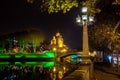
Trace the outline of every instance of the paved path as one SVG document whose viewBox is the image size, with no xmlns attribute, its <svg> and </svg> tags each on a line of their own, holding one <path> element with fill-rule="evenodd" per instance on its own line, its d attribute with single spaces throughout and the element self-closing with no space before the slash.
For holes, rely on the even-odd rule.
<svg viewBox="0 0 120 80">
<path fill-rule="evenodd" d="M 75 70 L 74 72 L 62 79 L 63 80 L 83 80 L 83 76 L 84 72 L 79 70 Z"/>
<path fill-rule="evenodd" d="M 76 70 L 61 80 L 90 80 L 89 77 L 90 77 L 89 70 L 89 65 L 83 65 L 81 66 Z"/>
<path fill-rule="evenodd" d="M 95 69 L 94 72 L 94 73 L 96 80 L 120 80 L 120 76 L 108 73 Z"/>
</svg>

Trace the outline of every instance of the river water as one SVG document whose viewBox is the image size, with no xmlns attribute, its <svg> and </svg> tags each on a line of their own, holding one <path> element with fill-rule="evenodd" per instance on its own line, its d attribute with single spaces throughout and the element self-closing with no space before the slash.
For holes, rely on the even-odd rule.
<svg viewBox="0 0 120 80">
<path fill-rule="evenodd" d="M 12 63 L 8 62 L 0 62 L 0 80 L 61 80 L 66 76 L 72 72 L 76 69 L 77 69 L 77 66 L 73 63 L 63 62 L 65 63 L 59 62 L 23 62 L 25 63 L 20 62 L 16 62 Z"/>
</svg>

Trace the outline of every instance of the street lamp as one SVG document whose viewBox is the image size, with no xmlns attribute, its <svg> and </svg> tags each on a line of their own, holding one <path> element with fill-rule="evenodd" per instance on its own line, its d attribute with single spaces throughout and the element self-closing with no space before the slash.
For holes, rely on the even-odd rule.
<svg viewBox="0 0 120 80">
<path fill-rule="evenodd" d="M 88 31 L 87 26 L 91 24 L 92 24 L 92 23 L 94 19 L 94 17 L 88 14 L 88 10 L 87 7 L 82 7 L 82 14 L 80 17 L 78 14 L 78 18 L 77 16 L 76 21 L 78 24 L 83 26 L 83 55 L 89 56 L 89 49 L 88 36 Z M 93 64 L 90 59 L 89 57 L 88 59 L 84 59 L 83 63 L 84 62 L 89 62 L 90 64 L 89 71 L 90 71 L 89 75 L 90 73 L 90 77 L 87 79 L 90 80 L 88 79 L 93 77 Z"/>
<path fill-rule="evenodd" d="M 89 55 L 89 51 L 88 38 L 88 33 L 87 26 L 91 24 L 93 22 L 94 18 L 94 17 L 88 14 L 88 10 L 87 7 L 82 7 L 82 12 L 81 10 L 82 14 L 81 17 L 79 14 L 78 17 L 77 16 L 76 21 L 78 24 L 83 26 L 83 54 L 88 55 Z"/>
</svg>

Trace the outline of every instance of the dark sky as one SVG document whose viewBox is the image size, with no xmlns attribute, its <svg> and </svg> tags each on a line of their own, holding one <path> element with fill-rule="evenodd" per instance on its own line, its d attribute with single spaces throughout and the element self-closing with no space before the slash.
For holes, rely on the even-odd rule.
<svg viewBox="0 0 120 80">
<path fill-rule="evenodd" d="M 78 13 L 79 13 L 78 9 L 74 8 L 75 9 L 71 9 L 71 11 L 65 14 L 62 13 L 62 12 L 51 14 L 45 13 L 47 12 L 41 13 L 40 11 L 35 5 L 31 5 L 26 3 L 26 0 L 1 0 L 0 5 L 0 22 L 1 20 L 0 27 L 0 32 L 1 36 L 3 34 L 11 33 L 19 31 L 21 31 L 33 28 L 39 30 L 45 34 L 47 39 L 52 39 L 52 36 L 56 34 L 55 33 L 59 31 L 62 35 L 64 39 L 64 41 L 69 47 L 74 48 L 79 48 L 83 45 L 81 43 L 82 37 L 82 27 L 77 25 L 75 22 L 75 19 Z"/>
</svg>

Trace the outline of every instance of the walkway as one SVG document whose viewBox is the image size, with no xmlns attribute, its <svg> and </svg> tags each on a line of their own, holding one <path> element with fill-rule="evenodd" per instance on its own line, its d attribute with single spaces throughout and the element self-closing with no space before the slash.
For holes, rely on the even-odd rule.
<svg viewBox="0 0 120 80">
<path fill-rule="evenodd" d="M 100 70 L 96 70 L 94 71 L 94 75 L 96 79 L 97 80 L 120 80 L 120 76 L 107 73 Z"/>
<path fill-rule="evenodd" d="M 96 79 L 97 80 L 120 80 L 120 71 L 116 71 L 116 69 L 115 68 L 111 68 L 109 64 L 105 63 L 97 63 L 96 65 L 95 63 L 94 75 Z"/>
<path fill-rule="evenodd" d="M 84 80 L 83 74 L 84 76 L 84 71 L 76 70 L 74 72 L 62 79 L 63 80 Z"/>
</svg>

